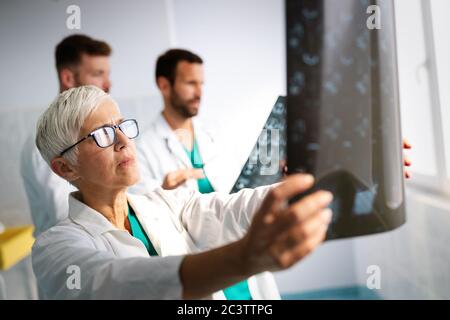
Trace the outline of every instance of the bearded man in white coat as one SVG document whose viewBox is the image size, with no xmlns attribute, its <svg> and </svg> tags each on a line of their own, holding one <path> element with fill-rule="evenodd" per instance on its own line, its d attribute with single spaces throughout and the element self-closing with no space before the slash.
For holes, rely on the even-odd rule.
<svg viewBox="0 0 450 320">
<path fill-rule="evenodd" d="M 197 54 L 181 49 L 170 49 L 157 59 L 155 74 L 156 82 L 163 99 L 164 107 L 162 111 L 148 128 L 143 128 L 143 132 L 136 142 L 141 174 L 141 182 L 130 190 L 134 192 L 141 193 L 160 187 L 167 189 L 184 188 L 206 193 L 217 191 L 229 192 L 235 179 L 223 171 L 227 166 L 226 160 L 220 150 L 220 146 L 215 139 L 202 125 L 196 118 L 199 112 L 204 80 L 203 61 Z"/>
</svg>

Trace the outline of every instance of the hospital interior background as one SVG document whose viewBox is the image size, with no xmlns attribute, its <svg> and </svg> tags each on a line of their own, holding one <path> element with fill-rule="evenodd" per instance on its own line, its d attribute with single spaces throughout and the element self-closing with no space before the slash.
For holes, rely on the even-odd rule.
<svg viewBox="0 0 450 320">
<path fill-rule="evenodd" d="M 223 138 L 225 151 L 229 156 L 229 167 L 223 169 L 227 174 L 237 176 L 259 134 L 260 129 L 278 96 L 286 94 L 286 58 L 284 1 L 276 0 L 161 0 L 124 2 L 119 0 L 34 1 L 19 0 L 0 2 L 0 41 L 1 45 L 0 68 L 0 222 L 8 229 L 32 224 L 19 168 L 21 148 L 40 114 L 56 96 L 58 89 L 53 53 L 55 44 L 70 33 L 82 33 L 107 41 L 114 48 L 111 60 L 112 96 L 117 99 L 124 115 L 139 119 L 141 127 L 145 127 L 161 109 L 162 103 L 153 79 L 155 60 L 160 53 L 172 47 L 182 47 L 198 52 L 205 60 L 205 82 L 200 117 L 210 130 Z M 283 299 L 450 299 L 450 143 L 450 21 L 447 17 L 450 7 L 449 0 L 394 0 L 395 10 L 402 135 L 408 138 L 414 148 L 406 153 L 413 160 L 412 179 L 405 182 L 407 223 L 394 231 L 379 234 L 326 242 L 310 256 L 292 269 L 275 274 Z M 0 272 L 0 299 L 38 299 L 38 293 L 29 254 L 10 265 L 4 265 Z M 81 9 L 81 30 L 69 30 L 66 26 L 66 7 L 76 3 Z M 380 269 L 380 288 L 368 288 L 367 283 L 372 265 Z M 2 238 L 0 248 L 4 249 L 6 240 Z"/>
</svg>

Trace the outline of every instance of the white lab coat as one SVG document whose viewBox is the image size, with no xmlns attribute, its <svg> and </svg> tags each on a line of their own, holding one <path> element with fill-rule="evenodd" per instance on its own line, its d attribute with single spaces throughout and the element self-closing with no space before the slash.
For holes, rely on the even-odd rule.
<svg viewBox="0 0 450 320">
<path fill-rule="evenodd" d="M 182 169 L 192 168 L 192 164 L 180 142 L 173 131 L 167 123 L 162 114 L 159 114 L 151 125 L 147 128 L 143 129 L 136 141 L 138 161 L 140 168 L 141 179 L 138 184 L 129 189 L 131 193 L 143 194 L 149 190 L 153 190 L 162 185 L 165 176 L 170 172 Z M 216 141 L 209 132 L 207 132 L 197 120 L 193 118 L 194 133 L 203 162 L 205 174 L 215 191 L 226 192 L 230 191 L 237 177 L 229 174 L 227 170 L 230 166 L 230 159 L 224 155 Z M 178 187 L 183 189 L 198 190 L 197 180 L 193 179 L 189 179 L 184 184 Z"/>
<path fill-rule="evenodd" d="M 35 144 L 35 134 L 33 133 L 28 138 L 24 145 L 21 155 L 21 162 L 20 169 L 29 204 L 32 219 L 35 227 L 34 232 L 35 237 L 59 222 L 67 218 L 68 212 L 68 205 L 67 198 L 70 193 L 76 190 L 71 184 L 54 173 L 39 152 Z"/>
<path fill-rule="evenodd" d="M 119 230 L 102 215 L 76 199 L 76 193 L 72 193 L 69 199 L 69 217 L 55 226 L 43 233 L 37 238 L 32 250 L 32 264 L 43 298 L 58 299 L 180 299 L 182 295 L 182 288 L 179 276 L 179 269 L 184 255 L 216 247 L 241 237 L 249 226 L 254 213 L 270 187 L 261 187 L 253 190 L 247 189 L 233 195 L 214 193 L 203 195 L 195 191 L 178 190 L 170 191 L 158 189 L 145 195 L 128 195 L 129 202 L 160 257 L 150 257 L 143 243 L 125 231 Z M 280 299 L 273 277 L 268 271 L 249 278 L 249 288 L 254 299 Z M 214 299 L 224 298 L 223 292 L 219 291 L 210 297 Z M 77 273 L 79 277 L 79 289 L 77 285 Z"/>
</svg>

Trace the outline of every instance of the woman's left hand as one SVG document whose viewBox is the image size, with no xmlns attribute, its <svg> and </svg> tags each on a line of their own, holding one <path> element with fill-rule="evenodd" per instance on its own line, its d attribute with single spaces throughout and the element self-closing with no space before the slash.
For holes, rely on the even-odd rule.
<svg viewBox="0 0 450 320">
<path fill-rule="evenodd" d="M 412 163 L 409 158 L 409 157 L 406 156 L 405 152 L 403 152 L 404 166 L 406 167 L 404 171 L 405 178 L 407 179 L 411 178 L 411 172 L 406 168 L 411 167 Z M 281 160 L 283 161 L 280 161 L 280 167 L 285 178 L 288 174 L 288 168 L 285 160 Z M 405 137 L 403 140 L 403 149 L 406 150 L 410 150 L 412 147 L 408 140 Z"/>
<path fill-rule="evenodd" d="M 410 167 L 412 163 L 411 162 L 409 158 L 406 155 L 404 151 L 404 157 L 403 155 L 405 169 L 404 174 L 407 179 L 411 178 L 411 173 L 408 169 L 407 171 L 407 167 Z M 403 141 L 403 148 L 404 150 L 408 150 L 412 148 L 412 147 L 408 140 L 404 138 Z"/>
</svg>

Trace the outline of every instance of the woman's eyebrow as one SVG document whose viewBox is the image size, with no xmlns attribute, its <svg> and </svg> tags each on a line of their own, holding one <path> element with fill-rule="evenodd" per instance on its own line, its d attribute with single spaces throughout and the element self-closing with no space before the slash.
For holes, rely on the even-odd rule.
<svg viewBox="0 0 450 320">
<path fill-rule="evenodd" d="M 92 130 L 91 131 L 91 132 L 102 128 L 112 126 L 116 123 L 117 124 L 119 124 L 125 120 L 124 117 L 120 117 L 115 120 L 115 122 L 112 118 L 111 121 L 109 123 L 105 123 L 97 127 Z"/>
</svg>

